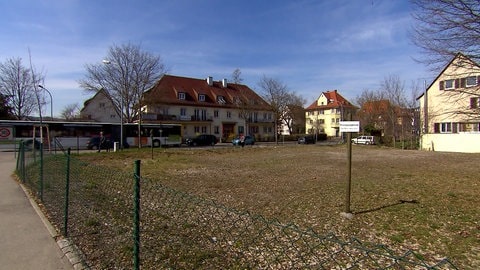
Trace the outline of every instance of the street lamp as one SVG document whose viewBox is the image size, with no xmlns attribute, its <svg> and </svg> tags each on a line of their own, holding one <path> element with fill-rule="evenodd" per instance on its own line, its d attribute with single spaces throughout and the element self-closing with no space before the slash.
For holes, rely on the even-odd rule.
<svg viewBox="0 0 480 270">
<path fill-rule="evenodd" d="M 53 121 L 53 99 L 51 93 L 48 89 L 41 85 L 38 85 L 38 87 L 44 90 L 48 93 L 50 97 L 51 117 L 51 121 Z"/>
<path fill-rule="evenodd" d="M 121 91 L 120 96 L 121 96 L 120 111 L 120 116 L 121 120 L 120 125 L 121 130 L 120 131 L 120 149 L 124 150 L 123 149 L 123 112 L 124 108 L 123 107 L 124 99 L 123 95 L 123 91 Z M 110 65 L 112 62 L 109 60 L 105 59 L 101 61 L 103 62 L 102 63 L 106 65 Z"/>
</svg>

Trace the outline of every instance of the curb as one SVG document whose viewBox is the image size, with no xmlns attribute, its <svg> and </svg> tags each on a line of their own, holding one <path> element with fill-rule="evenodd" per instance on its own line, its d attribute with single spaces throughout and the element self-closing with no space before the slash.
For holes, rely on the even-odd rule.
<svg viewBox="0 0 480 270">
<path fill-rule="evenodd" d="M 37 214 L 40 218 L 47 229 L 50 235 L 56 242 L 58 246 L 62 252 L 67 258 L 75 270 L 86 270 L 90 269 L 84 262 L 82 254 L 80 250 L 70 240 L 65 238 L 60 234 L 57 231 L 44 214 L 40 208 L 37 203 L 32 197 L 28 190 L 22 183 L 18 182 L 23 191 Z"/>
</svg>

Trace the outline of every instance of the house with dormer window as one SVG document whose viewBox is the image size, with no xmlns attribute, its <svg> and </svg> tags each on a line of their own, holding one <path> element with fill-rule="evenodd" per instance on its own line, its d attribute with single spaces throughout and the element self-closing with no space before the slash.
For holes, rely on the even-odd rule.
<svg viewBox="0 0 480 270">
<path fill-rule="evenodd" d="M 255 136 L 257 140 L 274 140 L 274 125 L 273 114 L 268 103 L 264 101 L 261 97 L 246 85 L 230 83 L 225 79 L 215 82 L 212 77 L 200 79 L 168 75 L 164 75 L 153 87 L 144 93 L 142 100 L 142 123 L 174 123 L 183 125 L 183 138 L 193 137 L 200 134 L 212 134 L 225 143 L 241 133 Z"/>
<path fill-rule="evenodd" d="M 346 120 L 348 114 L 353 114 L 355 110 L 355 106 L 339 94 L 337 90 L 322 92 L 318 99 L 305 109 L 305 129 L 308 134 L 316 134 L 325 133 L 329 137 L 341 137 L 340 128 L 340 121 Z"/>
<path fill-rule="evenodd" d="M 111 123 L 120 123 L 120 113 L 114 105 L 112 100 L 107 91 L 101 89 L 91 98 L 85 101 L 83 107 L 80 112 L 80 119 L 87 121 L 91 121 Z"/>
<path fill-rule="evenodd" d="M 446 66 L 418 99 L 420 103 L 421 137 L 420 148 L 426 150 L 456 152 L 480 152 L 480 66 L 465 55 L 458 53 Z"/>
</svg>

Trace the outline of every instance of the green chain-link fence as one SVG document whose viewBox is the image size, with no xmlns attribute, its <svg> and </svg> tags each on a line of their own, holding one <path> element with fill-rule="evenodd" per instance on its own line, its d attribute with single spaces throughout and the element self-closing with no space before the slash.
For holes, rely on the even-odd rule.
<svg viewBox="0 0 480 270">
<path fill-rule="evenodd" d="M 86 264 L 93 269 L 303 269 L 458 269 L 447 258 L 436 262 L 427 261 L 419 254 L 409 251 L 404 254 L 396 254 L 385 246 L 365 244 L 355 239 L 345 240 L 332 235 L 321 235 L 313 231 L 267 219 L 261 216 L 228 208 L 217 203 L 175 190 L 151 180 L 140 177 L 140 167 L 128 174 L 122 173 L 81 161 L 67 154 L 45 154 L 42 159 L 38 152 L 28 151 L 21 145 L 17 163 L 17 174 L 21 179 L 43 203 L 50 219 L 64 235 L 73 241 L 82 251 Z"/>
</svg>

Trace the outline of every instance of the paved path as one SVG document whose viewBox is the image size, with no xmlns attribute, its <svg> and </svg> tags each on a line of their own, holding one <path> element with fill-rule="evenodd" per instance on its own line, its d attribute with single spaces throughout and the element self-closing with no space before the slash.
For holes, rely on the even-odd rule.
<svg viewBox="0 0 480 270">
<path fill-rule="evenodd" d="M 31 269 L 40 270 L 73 269 L 71 264 L 61 250 L 46 227 L 45 220 L 38 214 L 19 184 L 11 177 L 16 165 L 16 161 L 13 152 L 0 152 L 0 269 L 23 269 L 27 270 Z"/>
</svg>

